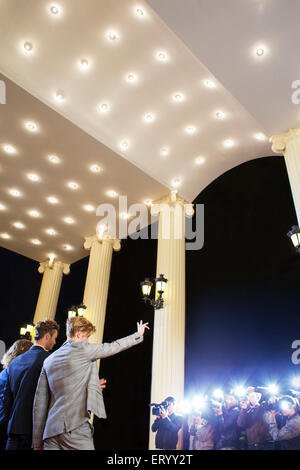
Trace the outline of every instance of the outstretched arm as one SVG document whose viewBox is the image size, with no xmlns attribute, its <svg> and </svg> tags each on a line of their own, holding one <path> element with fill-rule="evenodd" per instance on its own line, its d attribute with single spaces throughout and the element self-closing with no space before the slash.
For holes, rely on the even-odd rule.
<svg viewBox="0 0 300 470">
<path fill-rule="evenodd" d="M 95 360 L 107 357 L 112 356 L 118 353 L 142 342 L 145 330 L 149 328 L 147 323 L 143 324 L 144 323 L 141 321 L 137 323 L 137 332 L 124 338 L 119 339 L 111 343 L 97 344 L 92 344 L 88 343 L 85 349 L 87 355 L 90 360 Z"/>
</svg>

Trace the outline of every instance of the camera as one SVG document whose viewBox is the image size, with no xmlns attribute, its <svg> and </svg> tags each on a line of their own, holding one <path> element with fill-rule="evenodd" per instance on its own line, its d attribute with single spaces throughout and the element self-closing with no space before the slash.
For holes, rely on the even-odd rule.
<svg viewBox="0 0 300 470">
<path fill-rule="evenodd" d="M 163 411 L 167 409 L 168 405 L 168 402 L 165 401 L 159 404 L 155 403 L 153 403 L 149 404 L 149 406 L 153 407 L 152 410 L 152 414 L 155 416 L 160 416 Z"/>
<path fill-rule="evenodd" d="M 277 399 L 277 401 L 273 403 L 273 402 L 268 401 L 267 403 L 267 407 L 269 411 L 275 411 L 279 412 L 281 411 L 279 402 Z"/>
<path fill-rule="evenodd" d="M 282 413 L 289 410 L 294 406 L 296 411 L 298 412 L 299 410 L 299 405 L 298 400 L 291 396 L 287 395 L 284 395 L 279 398 L 276 399 L 278 400 L 274 403 L 270 403 L 270 400 L 268 403 L 268 409 L 271 411 L 278 411 L 276 412 Z"/>
</svg>

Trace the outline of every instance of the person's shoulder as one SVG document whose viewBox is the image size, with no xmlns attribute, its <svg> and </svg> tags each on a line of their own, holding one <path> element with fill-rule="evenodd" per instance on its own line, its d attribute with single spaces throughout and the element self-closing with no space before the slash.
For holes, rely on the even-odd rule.
<svg viewBox="0 0 300 470">
<path fill-rule="evenodd" d="M 5 380 L 6 380 L 6 379 L 8 375 L 7 368 L 3 369 L 0 373 L 0 381 Z"/>
<path fill-rule="evenodd" d="M 32 346 L 30 349 L 16 357 L 12 360 L 8 367 L 8 373 L 13 370 L 18 368 L 19 366 L 28 362 L 32 356 Z"/>
<path fill-rule="evenodd" d="M 182 422 L 181 421 L 183 422 L 183 416 L 175 414 L 174 412 L 173 415 L 170 415 L 174 417 L 172 418 L 178 422 Z"/>
</svg>

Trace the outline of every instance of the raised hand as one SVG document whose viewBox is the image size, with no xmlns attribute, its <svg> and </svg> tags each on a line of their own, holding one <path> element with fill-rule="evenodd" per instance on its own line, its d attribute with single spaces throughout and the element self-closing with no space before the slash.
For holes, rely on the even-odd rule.
<svg viewBox="0 0 300 470">
<path fill-rule="evenodd" d="M 139 333 L 142 337 L 144 335 L 145 329 L 151 329 L 148 326 L 148 322 L 144 324 L 142 323 L 142 319 L 140 322 L 137 322 L 137 329 L 138 335 Z"/>
</svg>

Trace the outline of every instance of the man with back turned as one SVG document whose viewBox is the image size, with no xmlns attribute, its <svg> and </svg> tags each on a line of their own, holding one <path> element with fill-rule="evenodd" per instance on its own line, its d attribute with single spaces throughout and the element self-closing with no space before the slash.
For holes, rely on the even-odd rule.
<svg viewBox="0 0 300 470">
<path fill-rule="evenodd" d="M 67 341 L 44 362 L 35 396 L 33 411 L 33 447 L 37 450 L 94 450 L 93 435 L 93 429 L 90 423 L 90 412 L 101 418 L 106 418 L 106 414 L 98 374 L 97 360 L 114 355 L 143 341 L 143 336 L 148 324 L 141 321 L 137 325 L 137 332 L 131 335 L 111 343 L 97 344 L 88 343 L 89 336 L 96 330 L 93 324 L 83 317 L 74 317 L 67 320 Z"/>
<path fill-rule="evenodd" d="M 4 413 L 8 423 L 7 430 L 8 438 L 6 446 L 6 450 L 30 450 L 32 437 L 32 410 L 35 392 L 41 370 L 44 360 L 48 357 L 56 342 L 59 326 L 54 320 L 45 320 L 37 323 L 35 327 L 34 345 L 27 351 L 14 359 L 7 369 L 8 377 L 4 393 L 3 403 Z"/>
</svg>

